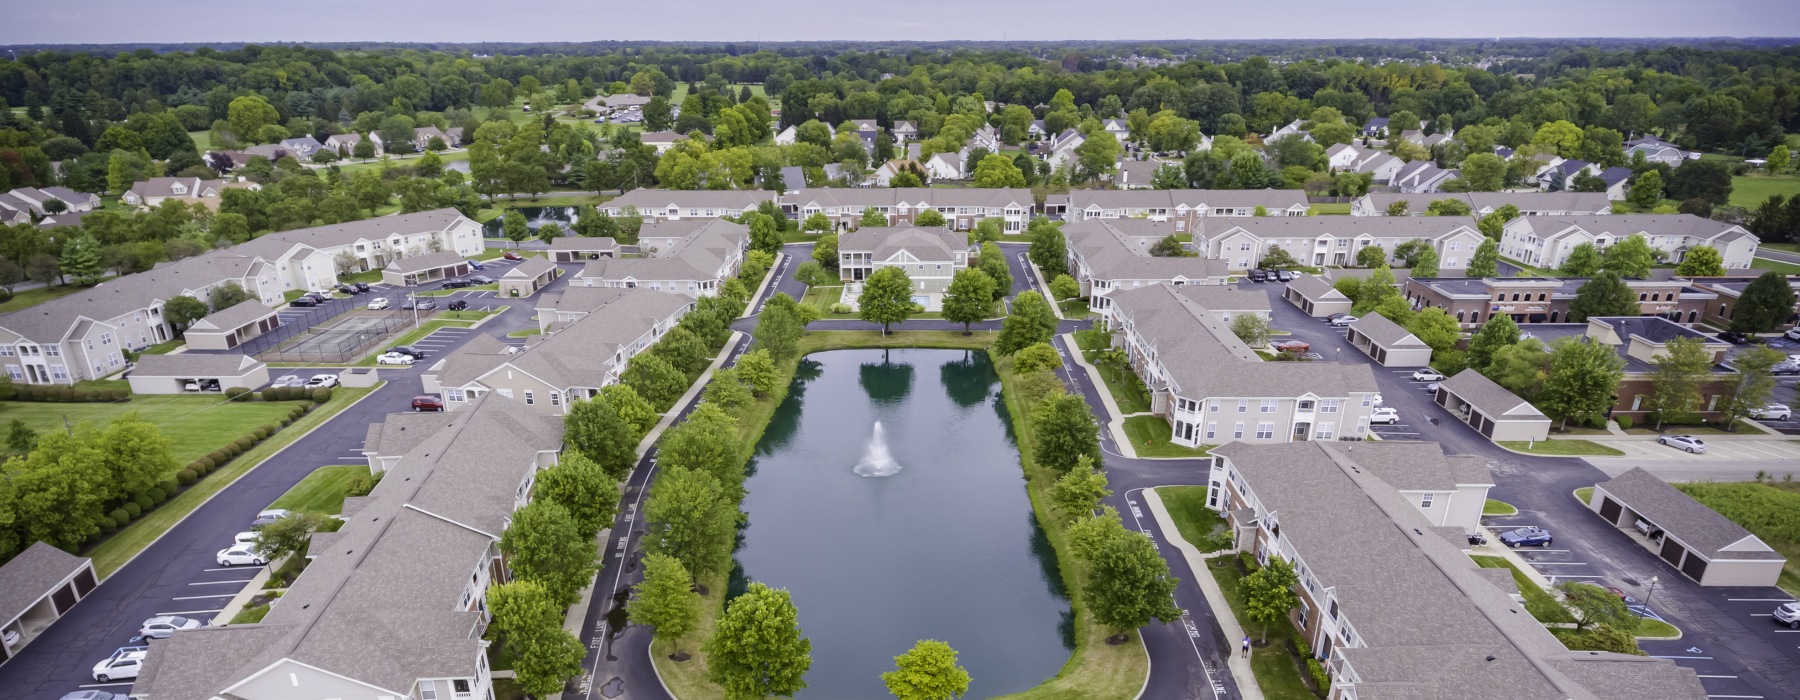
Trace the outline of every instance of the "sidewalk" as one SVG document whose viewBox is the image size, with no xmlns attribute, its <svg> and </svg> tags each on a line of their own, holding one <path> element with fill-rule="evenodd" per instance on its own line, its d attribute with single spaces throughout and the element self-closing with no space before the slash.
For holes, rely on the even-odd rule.
<svg viewBox="0 0 1800 700">
<path fill-rule="evenodd" d="M 1227 641 L 1227 666 L 1243 700 L 1263 700 L 1263 695 L 1252 671 L 1249 659 L 1232 652 L 1230 645 L 1247 636 L 1231 612 L 1229 604 L 1205 563 L 1206 556 L 1202 554 L 1192 545 L 1184 540 L 1157 493 L 1153 489 L 1144 489 L 1141 493 L 1165 540 L 1181 551 L 1189 569 L 1189 574 L 1202 591 Z"/>
<path fill-rule="evenodd" d="M 1061 336 L 1075 363 L 1085 371 L 1091 384 L 1095 387 L 1095 392 L 1100 398 L 1107 412 L 1107 419 L 1104 424 L 1113 439 L 1113 443 L 1120 449 L 1123 456 L 1132 459 L 1139 459 L 1123 427 L 1124 415 L 1112 397 L 1110 390 L 1096 368 L 1085 360 L 1072 332 Z"/>
</svg>

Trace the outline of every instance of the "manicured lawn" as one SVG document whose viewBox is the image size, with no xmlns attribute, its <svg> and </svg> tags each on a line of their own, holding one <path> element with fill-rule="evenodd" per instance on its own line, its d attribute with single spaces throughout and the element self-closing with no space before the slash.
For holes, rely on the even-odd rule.
<svg viewBox="0 0 1800 700">
<path fill-rule="evenodd" d="M 1150 397 L 1144 383 L 1128 368 L 1115 366 L 1109 363 L 1097 362 L 1097 351 L 1083 347 L 1085 359 L 1095 367 L 1122 414 L 1144 413 L 1151 410 Z M 1078 336 L 1078 341 L 1091 336 Z"/>
<path fill-rule="evenodd" d="M 541 328 L 529 328 L 511 332 L 506 335 L 509 337 L 527 337 L 541 334 Z"/>
<path fill-rule="evenodd" d="M 1677 638 L 1681 630 L 1666 622 L 1649 618 L 1640 618 L 1639 628 L 1635 632 L 1635 636 L 1639 638 Z"/>
<path fill-rule="evenodd" d="M 1566 439 L 1538 441 L 1534 444 L 1523 441 L 1501 441 L 1497 444 L 1516 451 L 1549 456 L 1623 456 L 1622 451 L 1586 440 Z"/>
<path fill-rule="evenodd" d="M 489 202 L 489 206 L 503 210 L 524 207 L 543 207 L 572 206 L 585 204 L 596 205 L 603 203 L 617 196 L 613 193 L 605 193 L 562 191 L 541 194 L 536 200 L 524 195 L 514 198 L 499 198 Z"/>
<path fill-rule="evenodd" d="M 1728 204 L 1749 209 L 1753 211 L 1772 195 L 1790 197 L 1800 194 L 1800 175 L 1785 174 L 1783 175 L 1753 175 L 1737 176 L 1732 179 L 1733 188 Z"/>
<path fill-rule="evenodd" d="M 1058 302 L 1061 312 L 1066 319 L 1077 320 L 1088 318 L 1095 315 L 1090 308 L 1088 302 L 1078 299 L 1070 299 Z"/>
<path fill-rule="evenodd" d="M 1788 559 L 1777 584 L 1792 595 L 1800 596 L 1800 518 L 1794 514 L 1800 513 L 1800 482 L 1770 480 L 1762 482 L 1713 483 L 1707 482 L 1675 484 L 1680 490 L 1756 535 L 1772 548 Z"/>
<path fill-rule="evenodd" d="M 72 403 L 0 402 L 0 426 L 19 419 L 38 433 L 64 429 L 64 419 L 71 425 L 85 422 L 100 427 L 123 415 L 133 412 L 158 427 L 170 440 L 175 461 L 180 468 L 265 424 L 277 422 L 292 410 L 293 402 L 227 401 L 221 396 L 157 396 L 143 395 L 118 403 Z"/>
<path fill-rule="evenodd" d="M 1317 215 L 1351 215 L 1352 203 L 1323 203 L 1321 204 L 1310 204 L 1311 212 Z"/>
<path fill-rule="evenodd" d="M 115 571 L 209 498 L 231 484 L 238 478 L 309 431 L 327 421 L 376 389 L 351 389 L 340 387 L 333 391 L 332 399 L 198 482 L 87 552 L 100 576 L 104 577 Z M 234 410 L 255 404 L 232 405 Z M 284 402 L 271 405 L 284 406 L 291 405 Z"/>
<path fill-rule="evenodd" d="M 345 486 L 354 478 L 369 475 L 369 468 L 365 465 L 337 465 L 318 468 L 280 497 L 270 504 L 269 508 L 280 508 L 295 511 L 315 512 L 334 515 L 342 510 Z"/>
<path fill-rule="evenodd" d="M 90 288 L 73 285 L 41 287 L 16 292 L 12 298 L 0 304 L 0 313 L 16 311 L 31 307 L 58 298 L 79 292 Z"/>
<path fill-rule="evenodd" d="M 1231 557 L 1208 559 L 1208 568 L 1226 597 L 1233 615 L 1248 634 L 1260 642 L 1253 646 L 1250 660 L 1253 673 L 1264 697 L 1273 700 L 1316 700 L 1316 697 L 1304 682 L 1301 668 L 1295 663 L 1289 651 L 1294 633 L 1290 624 L 1281 623 L 1266 629 L 1246 616 L 1244 612 L 1245 604 L 1237 589 L 1242 576 Z M 1230 653 L 1236 653 L 1237 640 L 1229 640 L 1231 644 Z M 1259 644 L 1266 637 L 1268 644 Z"/>
<path fill-rule="evenodd" d="M 1535 267 L 1514 259 L 1502 257 L 1503 261 L 1524 270 L 1532 276 L 1547 277 L 1556 277 L 1561 276 L 1559 272 L 1553 269 Z"/>
<path fill-rule="evenodd" d="M 856 314 L 834 314 L 830 312 L 830 307 L 840 302 L 843 286 L 821 286 L 813 287 L 809 286 L 800 301 L 804 305 L 816 308 L 821 319 L 851 319 L 856 318 Z"/>
<path fill-rule="evenodd" d="M 196 131 L 188 132 L 189 137 L 192 139 L 199 153 L 204 154 L 211 149 L 210 130 L 202 130 Z"/>
<path fill-rule="evenodd" d="M 1754 257 L 1752 263 L 1752 269 L 1777 271 L 1787 275 L 1791 275 L 1800 274 L 1800 265 L 1782 262 L 1760 257 Z"/>
<path fill-rule="evenodd" d="M 1229 525 L 1221 515 L 1206 507 L 1208 486 L 1163 486 L 1155 489 L 1177 526 L 1182 538 L 1203 553 L 1230 548 L 1234 540 Z"/>
<path fill-rule="evenodd" d="M 1583 504 L 1591 504 L 1591 498 L 1594 488 L 1592 487 L 1583 487 L 1575 490 L 1575 495 Z"/>
<path fill-rule="evenodd" d="M 1517 514 L 1517 508 L 1508 503 L 1490 498 L 1486 500 L 1483 511 L 1483 515 L 1504 516 L 1508 516 Z"/>
<path fill-rule="evenodd" d="M 1545 591 L 1504 557 L 1485 555 L 1470 555 L 1472 559 L 1482 568 L 1503 568 L 1510 571 L 1522 595 L 1526 600 L 1527 610 L 1542 623 L 1573 623 L 1574 618 L 1553 595 Z"/>
<path fill-rule="evenodd" d="M 1208 454 L 1208 448 L 1192 448 L 1171 444 L 1171 427 L 1167 419 L 1159 416 L 1149 415 L 1129 417 L 1124 420 L 1124 429 L 1136 453 L 1141 457 L 1199 457 Z"/>
<path fill-rule="evenodd" d="M 385 161 L 379 158 L 358 162 L 339 161 L 338 164 L 341 174 L 352 174 L 362 171 L 381 171 L 392 165 L 413 165 L 424 156 L 420 153 L 390 156 Z M 470 154 L 466 149 L 461 151 L 448 151 L 438 153 L 440 160 L 447 165 L 449 162 L 467 160 Z"/>
</svg>

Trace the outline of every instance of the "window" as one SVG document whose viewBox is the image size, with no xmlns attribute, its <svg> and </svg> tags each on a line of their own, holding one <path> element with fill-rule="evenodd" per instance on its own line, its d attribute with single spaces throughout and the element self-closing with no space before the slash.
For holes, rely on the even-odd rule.
<svg viewBox="0 0 1800 700">
<path fill-rule="evenodd" d="M 1267 440 L 1273 438 L 1274 430 L 1274 423 L 1270 422 L 1262 422 L 1257 424 L 1256 435 L 1257 439 Z"/>
<path fill-rule="evenodd" d="M 509 388 L 501 388 L 496 390 L 500 395 L 508 399 L 513 398 L 512 390 Z"/>
<path fill-rule="evenodd" d="M 1206 423 L 1205 432 L 1205 437 L 1209 440 L 1216 439 L 1217 429 L 1217 423 L 1213 422 Z"/>
<path fill-rule="evenodd" d="M 555 406 L 560 406 L 560 393 L 552 390 L 549 394 L 550 405 Z"/>
<path fill-rule="evenodd" d="M 1241 422 L 1234 423 L 1233 438 L 1236 439 L 1243 439 L 1245 428 L 1245 423 Z"/>
<path fill-rule="evenodd" d="M 1310 412 L 1314 410 L 1314 401 L 1308 400 L 1301 400 L 1297 402 L 1297 411 Z"/>
<path fill-rule="evenodd" d="M 19 365 L 8 364 L 6 367 L 8 375 L 15 381 L 22 380 L 24 375 Z"/>
<path fill-rule="evenodd" d="M 1318 426 L 1315 436 L 1319 439 L 1324 440 L 1332 439 L 1335 435 L 1335 422 L 1321 422 Z"/>
<path fill-rule="evenodd" d="M 419 696 L 421 700 L 437 700 L 437 695 L 435 681 L 425 680 L 419 681 Z"/>
<path fill-rule="evenodd" d="M 60 350 L 60 346 L 56 345 L 49 345 L 44 347 L 45 355 L 49 357 L 58 357 L 61 355 Z"/>
<path fill-rule="evenodd" d="M 444 399 L 448 402 L 461 402 L 465 400 L 464 390 L 457 388 L 451 388 L 447 387 L 443 389 Z"/>
<path fill-rule="evenodd" d="M 1259 411 L 1261 413 L 1272 413 L 1276 412 L 1278 401 L 1274 399 L 1263 399 L 1260 404 Z"/>
<path fill-rule="evenodd" d="M 1372 395 L 1368 394 L 1363 394 L 1361 401 L 1361 405 L 1364 407 L 1370 407 L 1372 404 Z"/>
<path fill-rule="evenodd" d="M 453 692 L 460 696 L 470 694 L 470 682 L 466 679 L 456 679 L 452 680 Z"/>
<path fill-rule="evenodd" d="M 53 379 L 64 380 L 70 378 L 65 367 L 58 365 L 54 365 L 50 368 Z"/>
<path fill-rule="evenodd" d="M 1320 412 L 1325 413 L 1334 413 L 1338 412 L 1342 400 L 1334 399 L 1321 400 Z"/>
<path fill-rule="evenodd" d="M 1209 412 L 1219 412 L 1220 408 L 1220 402 L 1216 400 L 1212 400 L 1208 402 L 1208 408 Z"/>
<path fill-rule="evenodd" d="M 534 392 L 531 390 L 525 390 L 523 393 L 523 400 L 526 405 L 534 405 Z"/>
<path fill-rule="evenodd" d="M 1419 508 L 1428 509 L 1432 507 L 1435 494 L 1427 493 L 1421 496 Z"/>
<path fill-rule="evenodd" d="M 1240 399 L 1237 410 L 1238 413 L 1246 413 L 1248 409 L 1249 401 L 1248 399 Z"/>
</svg>

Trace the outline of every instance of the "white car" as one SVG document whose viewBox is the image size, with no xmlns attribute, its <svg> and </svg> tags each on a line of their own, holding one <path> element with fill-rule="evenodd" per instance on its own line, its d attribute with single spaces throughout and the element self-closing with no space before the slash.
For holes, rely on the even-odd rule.
<svg viewBox="0 0 1800 700">
<path fill-rule="evenodd" d="M 1707 450 L 1707 446 L 1701 439 L 1686 435 L 1664 435 L 1657 440 L 1659 444 L 1670 446 L 1695 454 L 1703 453 Z"/>
<path fill-rule="evenodd" d="M 146 619 L 139 630 L 139 635 L 151 639 L 165 639 L 172 635 L 174 631 L 199 628 L 203 626 L 200 621 L 178 616 L 159 616 Z"/>
<path fill-rule="evenodd" d="M 138 675 L 148 650 L 148 646 L 131 646 L 118 648 L 112 655 L 96 664 L 91 672 L 97 682 L 108 683 L 116 679 L 135 679 Z"/>
<path fill-rule="evenodd" d="M 335 387 L 339 384 L 339 380 L 336 375 L 328 374 L 319 374 L 314 376 L 306 382 L 304 386 L 310 388 L 316 388 L 320 387 L 329 388 Z"/>
<path fill-rule="evenodd" d="M 390 303 L 388 299 L 384 297 L 378 297 L 368 301 L 367 308 L 370 310 L 383 310 L 388 308 Z"/>
<path fill-rule="evenodd" d="M 376 362 L 380 365 L 410 365 L 414 363 L 414 359 L 412 356 L 396 352 L 390 352 L 379 355 Z"/>
<path fill-rule="evenodd" d="M 1763 420 L 1786 421 L 1791 419 L 1792 413 L 1788 406 L 1776 402 L 1760 407 L 1749 410 L 1749 418 Z"/>
<path fill-rule="evenodd" d="M 1377 408 L 1372 412 L 1370 419 L 1371 423 L 1394 425 L 1400 422 L 1397 410 L 1392 408 L 1383 407 Z"/>
<path fill-rule="evenodd" d="M 1800 341 L 1800 327 L 1790 329 L 1783 334 L 1783 337 L 1789 340 Z"/>
<path fill-rule="evenodd" d="M 254 545 L 259 539 L 260 535 L 255 531 L 244 531 L 236 534 L 233 539 L 233 545 Z"/>
<path fill-rule="evenodd" d="M 1380 394 L 1375 394 L 1372 398 L 1372 405 L 1376 407 L 1380 407 L 1384 406 L 1384 397 Z"/>
<path fill-rule="evenodd" d="M 1345 315 L 1332 318 L 1329 323 L 1332 327 L 1342 327 L 1350 325 L 1358 321 L 1358 317 L 1350 315 Z"/>
<path fill-rule="evenodd" d="M 260 566 L 267 563 L 268 559 L 259 552 L 253 544 L 237 544 L 217 552 L 216 560 L 221 566 L 254 565 Z"/>
<path fill-rule="evenodd" d="M 1424 390 L 1429 393 L 1433 394 L 1437 393 L 1441 386 L 1441 384 L 1437 382 L 1433 382 L 1424 386 Z"/>
<path fill-rule="evenodd" d="M 1444 375 L 1432 369 L 1427 368 L 1416 370 L 1412 373 L 1411 377 L 1413 381 L 1419 381 L 1434 382 L 1446 379 Z"/>
<path fill-rule="evenodd" d="M 304 383 L 302 379 L 296 375 L 290 374 L 276 378 L 271 384 L 271 388 L 280 388 L 294 386 L 300 386 Z"/>
<path fill-rule="evenodd" d="M 284 509 L 268 509 L 258 513 L 252 523 L 252 527 L 258 527 L 272 523 L 281 518 L 291 515 L 291 511 Z"/>
</svg>

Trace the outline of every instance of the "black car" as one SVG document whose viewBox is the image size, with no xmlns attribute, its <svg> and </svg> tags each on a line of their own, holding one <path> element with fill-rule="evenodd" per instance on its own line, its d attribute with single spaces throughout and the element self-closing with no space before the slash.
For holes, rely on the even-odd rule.
<svg viewBox="0 0 1800 700">
<path fill-rule="evenodd" d="M 441 284 L 440 289 L 453 289 L 470 287 L 475 286 L 475 282 L 465 279 L 457 279 L 447 281 Z"/>
<path fill-rule="evenodd" d="M 469 302 L 465 300 L 456 300 L 449 303 L 446 308 L 453 311 L 458 311 L 467 309 L 469 306 Z"/>
<path fill-rule="evenodd" d="M 426 357 L 426 352 L 411 346 L 400 346 L 391 349 L 390 352 L 401 353 L 412 357 L 415 359 L 421 359 Z"/>
<path fill-rule="evenodd" d="M 341 293 L 349 295 L 354 295 L 362 292 L 352 285 L 346 284 L 341 284 L 336 289 Z"/>
<path fill-rule="evenodd" d="M 1268 274 L 1263 270 L 1259 269 L 1249 270 L 1248 277 L 1252 282 L 1260 283 L 1268 281 Z"/>
<path fill-rule="evenodd" d="M 1750 342 L 1750 336 L 1743 333 L 1732 331 L 1726 331 L 1716 334 L 1719 339 L 1735 345 L 1743 345 Z"/>
<path fill-rule="evenodd" d="M 498 281 L 494 278 L 483 275 L 475 275 L 468 278 L 468 280 L 479 285 L 494 284 Z"/>
<path fill-rule="evenodd" d="M 290 307 L 315 307 L 319 305 L 319 300 L 310 296 L 300 296 L 290 302 Z"/>
<path fill-rule="evenodd" d="M 370 284 L 358 282 L 351 285 L 360 293 L 365 293 L 371 290 Z"/>
</svg>

